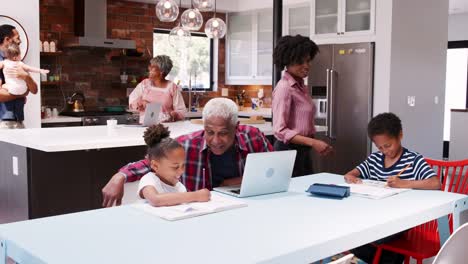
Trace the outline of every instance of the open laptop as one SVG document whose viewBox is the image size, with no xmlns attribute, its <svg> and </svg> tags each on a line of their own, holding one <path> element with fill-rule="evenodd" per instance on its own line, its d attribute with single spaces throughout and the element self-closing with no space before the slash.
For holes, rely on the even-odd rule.
<svg viewBox="0 0 468 264">
<path fill-rule="evenodd" d="M 237 186 L 229 186 L 217 187 L 212 190 L 237 197 L 247 197 L 280 192 L 284 192 L 288 190 L 297 152 L 294 150 L 289 150 L 287 151 L 266 152 L 260 153 L 251 153 L 247 155 L 242 184 Z"/>
<path fill-rule="evenodd" d="M 148 127 L 159 123 L 159 118 L 161 111 L 161 103 L 154 102 L 152 103 L 148 103 L 146 106 L 144 115 L 144 119 L 142 124 L 132 125 L 127 125 L 125 126 L 134 127 Z"/>
</svg>

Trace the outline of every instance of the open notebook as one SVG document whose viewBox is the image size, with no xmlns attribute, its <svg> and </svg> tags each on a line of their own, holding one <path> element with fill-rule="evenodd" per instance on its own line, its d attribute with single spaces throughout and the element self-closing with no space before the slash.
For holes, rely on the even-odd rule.
<svg viewBox="0 0 468 264">
<path fill-rule="evenodd" d="M 147 203 L 133 204 L 132 206 L 136 208 L 157 216 L 163 219 L 172 221 L 184 219 L 207 214 L 248 206 L 246 205 L 248 204 L 237 199 L 227 198 L 218 194 L 211 192 L 211 200 L 207 202 L 195 202 L 191 203 L 172 206 L 160 207 L 154 207 Z"/>
<path fill-rule="evenodd" d="M 411 190 L 412 189 L 398 188 L 392 188 L 387 186 L 385 182 L 370 180 L 363 180 L 361 184 L 344 184 L 345 186 L 349 186 L 350 188 L 351 195 L 355 195 L 364 197 L 372 199 L 380 199 L 398 194 L 404 192 Z"/>
</svg>

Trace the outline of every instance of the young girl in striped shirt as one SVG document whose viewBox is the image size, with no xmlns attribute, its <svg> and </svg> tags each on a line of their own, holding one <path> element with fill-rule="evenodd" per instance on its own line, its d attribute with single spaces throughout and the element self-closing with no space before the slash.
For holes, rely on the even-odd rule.
<svg viewBox="0 0 468 264">
<path fill-rule="evenodd" d="M 168 206 L 192 202 L 205 202 L 210 200 L 210 191 L 206 189 L 202 189 L 194 192 L 187 192 L 186 188 L 179 180 L 185 169 L 185 150 L 177 141 L 169 137 L 170 133 L 168 129 L 162 125 L 158 124 L 150 127 L 144 132 L 144 139 L 148 147 L 148 158 L 150 163 L 151 171 L 142 177 L 139 183 L 138 192 L 139 197 L 147 200 L 153 206 Z"/>
<path fill-rule="evenodd" d="M 367 179 L 387 182 L 388 186 L 396 188 L 429 189 L 437 190 L 441 188 L 441 184 L 435 173 L 429 166 L 421 154 L 407 149 L 402 146 L 401 142 L 403 135 L 401 121 L 394 113 L 383 113 L 373 117 L 368 126 L 368 134 L 370 138 L 379 150 L 373 153 L 363 162 L 344 176 L 347 183 L 360 183 L 362 179 Z"/>
</svg>

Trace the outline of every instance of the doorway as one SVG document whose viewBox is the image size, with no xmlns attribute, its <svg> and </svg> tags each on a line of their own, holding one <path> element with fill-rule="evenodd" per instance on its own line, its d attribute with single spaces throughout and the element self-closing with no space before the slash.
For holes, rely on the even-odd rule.
<svg viewBox="0 0 468 264">
<path fill-rule="evenodd" d="M 443 155 L 444 159 L 448 159 L 450 137 L 451 117 L 451 109 L 468 109 L 468 41 L 452 41 L 448 42 L 447 59 L 446 84 L 445 91 L 444 127 L 443 135 L 444 141 Z"/>
</svg>

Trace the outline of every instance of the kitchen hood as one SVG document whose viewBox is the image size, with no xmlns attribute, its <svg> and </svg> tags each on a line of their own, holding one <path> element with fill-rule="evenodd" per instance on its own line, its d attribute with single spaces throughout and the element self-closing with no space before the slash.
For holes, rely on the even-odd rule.
<svg viewBox="0 0 468 264">
<path fill-rule="evenodd" d="M 74 19 L 75 37 L 69 38 L 64 41 L 64 47 L 102 47 L 107 48 L 130 49 L 136 49 L 135 40 L 113 39 L 107 39 L 107 0 L 75 0 L 74 11 Z"/>
</svg>

